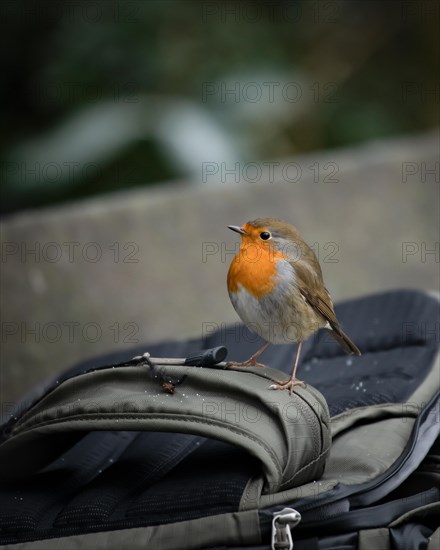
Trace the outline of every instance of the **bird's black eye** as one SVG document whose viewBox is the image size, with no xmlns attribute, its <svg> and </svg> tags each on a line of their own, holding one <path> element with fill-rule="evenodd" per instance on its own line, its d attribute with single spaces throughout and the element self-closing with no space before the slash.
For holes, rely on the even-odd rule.
<svg viewBox="0 0 440 550">
<path fill-rule="evenodd" d="M 260 234 L 260 238 L 265 241 L 270 239 L 271 237 L 271 233 L 269 232 L 261 232 Z"/>
</svg>

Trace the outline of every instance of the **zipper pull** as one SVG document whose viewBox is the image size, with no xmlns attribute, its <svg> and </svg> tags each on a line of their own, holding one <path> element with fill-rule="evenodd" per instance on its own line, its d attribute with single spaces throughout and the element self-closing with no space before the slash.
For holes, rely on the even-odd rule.
<svg viewBox="0 0 440 550">
<path fill-rule="evenodd" d="M 291 533 L 291 529 L 297 526 L 301 520 L 301 516 L 299 512 L 291 508 L 286 508 L 273 514 L 272 529 L 272 535 L 271 550 L 292 550 L 294 546 Z"/>
</svg>

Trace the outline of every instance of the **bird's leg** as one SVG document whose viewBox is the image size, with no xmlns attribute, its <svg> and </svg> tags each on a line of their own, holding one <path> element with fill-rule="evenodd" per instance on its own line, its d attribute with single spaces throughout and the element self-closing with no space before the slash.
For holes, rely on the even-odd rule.
<svg viewBox="0 0 440 550">
<path fill-rule="evenodd" d="M 289 389 L 289 395 L 291 395 L 293 386 L 299 385 L 305 387 L 305 383 L 296 379 L 296 371 L 298 366 L 301 349 L 302 345 L 302 341 L 298 342 L 298 346 L 295 357 L 293 369 L 290 378 L 286 381 L 282 382 L 278 382 L 270 386 L 270 389 L 277 390 L 282 390 Z"/>
<path fill-rule="evenodd" d="M 264 365 L 260 363 L 256 363 L 258 358 L 268 346 L 269 346 L 270 342 L 265 342 L 261 348 L 255 353 L 246 361 L 242 362 L 239 362 L 231 361 L 227 363 L 227 366 L 243 367 L 252 366 L 263 367 Z"/>
</svg>

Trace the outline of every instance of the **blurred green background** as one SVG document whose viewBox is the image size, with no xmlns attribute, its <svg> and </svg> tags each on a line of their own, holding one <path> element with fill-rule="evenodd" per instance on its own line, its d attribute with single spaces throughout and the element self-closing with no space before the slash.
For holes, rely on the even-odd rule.
<svg viewBox="0 0 440 550">
<path fill-rule="evenodd" d="M 291 157 L 299 153 L 345 146 L 380 137 L 424 131 L 438 125 L 439 86 L 438 3 L 430 1 L 286 1 L 94 0 L 53 1 L 2 0 L 0 8 L 2 25 L 1 144 L 2 214 L 121 189 L 179 179 L 196 183 L 202 180 L 201 162 L 205 160 L 231 163 Z"/>
</svg>

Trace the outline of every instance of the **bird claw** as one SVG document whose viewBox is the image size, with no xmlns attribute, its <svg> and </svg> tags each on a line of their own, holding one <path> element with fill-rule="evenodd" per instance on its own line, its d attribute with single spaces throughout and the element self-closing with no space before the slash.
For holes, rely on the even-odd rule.
<svg viewBox="0 0 440 550">
<path fill-rule="evenodd" d="M 292 390 L 294 386 L 300 386 L 304 388 L 307 387 L 305 383 L 299 380 L 295 379 L 289 379 L 289 380 L 282 382 L 278 382 L 270 386 L 270 389 L 275 390 L 288 390 L 290 395 L 292 394 Z"/>
<path fill-rule="evenodd" d="M 226 363 L 226 367 L 232 367 L 230 366 L 239 367 L 259 367 L 264 368 L 265 366 L 266 365 L 256 362 L 256 360 L 249 359 L 249 360 L 242 362 L 230 361 Z"/>
</svg>

